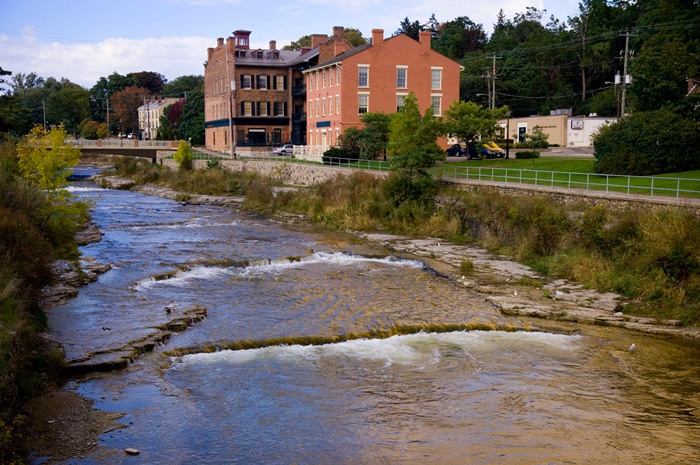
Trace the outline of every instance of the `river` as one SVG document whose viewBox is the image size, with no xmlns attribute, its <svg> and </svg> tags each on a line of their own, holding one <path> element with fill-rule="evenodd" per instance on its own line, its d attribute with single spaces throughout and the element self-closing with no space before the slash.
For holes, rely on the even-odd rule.
<svg viewBox="0 0 700 465">
<path fill-rule="evenodd" d="M 281 223 L 228 208 L 185 204 L 128 191 L 108 190 L 81 182 L 70 190 L 94 202 L 93 219 L 104 234 L 102 241 L 81 247 L 81 253 L 114 267 L 65 304 L 49 311 L 49 326 L 73 363 L 121 351 L 159 331 L 168 321 L 194 307 L 206 308 L 207 316 L 119 370 L 76 377 L 67 387 L 93 401 L 97 409 L 123 413 L 119 428 L 104 434 L 93 451 L 64 463 L 233 464 L 607 464 L 611 463 L 700 464 L 700 347 L 688 341 L 649 336 L 618 329 L 583 325 L 558 332 L 525 330 L 531 323 L 505 317 L 482 295 L 455 285 L 414 257 L 398 256 L 351 236 Z M 375 332 L 421 325 L 456 326 L 479 329 L 371 337 Z M 125 455 L 127 448 L 137 449 L 140 455 Z M 254 349 L 228 350 L 246 344 Z M 34 464 L 50 459 L 35 457 Z"/>
</svg>

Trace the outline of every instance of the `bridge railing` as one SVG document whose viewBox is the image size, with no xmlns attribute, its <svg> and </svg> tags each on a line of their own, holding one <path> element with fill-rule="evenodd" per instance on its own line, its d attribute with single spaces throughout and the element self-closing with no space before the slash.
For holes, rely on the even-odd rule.
<svg viewBox="0 0 700 465">
<path fill-rule="evenodd" d="M 79 147 L 111 147 L 126 148 L 130 147 L 153 148 L 177 148 L 178 141 L 145 140 L 125 139 L 101 139 L 97 140 L 79 139 L 70 139 L 65 141 Z"/>
</svg>

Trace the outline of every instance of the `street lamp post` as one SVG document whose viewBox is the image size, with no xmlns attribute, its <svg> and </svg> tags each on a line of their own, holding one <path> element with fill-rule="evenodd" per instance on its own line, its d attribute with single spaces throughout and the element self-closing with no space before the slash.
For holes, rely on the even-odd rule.
<svg viewBox="0 0 700 465">
<path fill-rule="evenodd" d="M 505 159 L 509 159 L 509 125 L 511 114 L 509 110 L 507 114 L 506 136 L 506 148 Z"/>
</svg>

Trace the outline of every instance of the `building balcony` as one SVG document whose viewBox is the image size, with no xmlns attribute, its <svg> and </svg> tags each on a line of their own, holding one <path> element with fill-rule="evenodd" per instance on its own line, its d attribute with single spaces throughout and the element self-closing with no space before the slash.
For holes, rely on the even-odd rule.
<svg viewBox="0 0 700 465">
<path fill-rule="evenodd" d="M 306 87 L 305 83 L 300 85 L 294 85 L 292 88 L 292 96 L 295 97 L 301 96 L 306 94 Z"/>
</svg>

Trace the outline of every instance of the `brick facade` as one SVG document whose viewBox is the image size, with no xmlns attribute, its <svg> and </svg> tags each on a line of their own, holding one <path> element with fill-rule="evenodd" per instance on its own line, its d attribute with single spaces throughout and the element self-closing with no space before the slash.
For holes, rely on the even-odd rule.
<svg viewBox="0 0 700 465">
<path fill-rule="evenodd" d="M 361 118 L 364 112 L 394 113 L 401 104 L 401 100 L 412 91 L 422 113 L 432 104 L 436 104 L 436 115 L 441 116 L 450 105 L 459 98 L 459 84 L 460 64 L 431 49 L 429 32 L 423 31 L 418 42 L 403 34 L 384 39 L 383 30 L 375 29 L 372 33 L 372 43 L 349 50 L 304 72 L 307 89 L 307 141 L 309 145 L 322 147 L 336 145 L 339 137 L 348 127 L 362 127 Z M 446 148 L 446 139 L 440 143 Z"/>
</svg>

